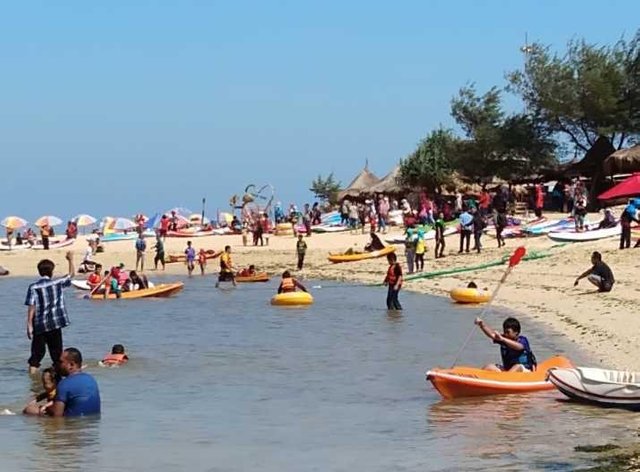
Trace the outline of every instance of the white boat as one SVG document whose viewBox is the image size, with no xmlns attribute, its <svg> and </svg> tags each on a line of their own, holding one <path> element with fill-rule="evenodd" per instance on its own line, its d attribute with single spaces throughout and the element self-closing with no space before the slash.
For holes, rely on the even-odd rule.
<svg viewBox="0 0 640 472">
<path fill-rule="evenodd" d="M 49 246 L 49 250 L 52 250 L 66 247 L 72 245 L 75 241 L 75 239 L 63 239 L 65 240 L 50 241 Z M 43 250 L 45 249 L 40 240 L 38 243 L 33 245 L 31 249 L 38 250 Z"/>
<path fill-rule="evenodd" d="M 640 372 L 633 372 L 592 368 L 578 367 L 576 368 L 559 368 L 550 370 L 548 374 L 548 380 L 561 392 L 571 399 L 604 407 L 611 407 L 640 410 Z"/>
<path fill-rule="evenodd" d="M 32 247 L 25 243 L 24 243 L 20 245 L 15 245 L 17 244 L 8 245 L 5 240 L 4 242 L 0 242 L 0 251 L 19 251 L 29 249 Z"/>
<path fill-rule="evenodd" d="M 395 244 L 400 245 L 404 244 L 406 240 L 406 236 L 398 236 L 393 238 L 386 238 L 385 241 L 389 244 Z M 445 229 L 443 234 L 445 237 L 459 232 L 457 225 L 453 225 L 455 226 L 450 226 Z M 431 240 L 435 240 L 435 230 L 428 230 L 424 235 L 424 240 L 427 241 Z"/>
<path fill-rule="evenodd" d="M 618 225 L 614 227 L 603 229 L 593 229 L 581 232 L 576 232 L 575 230 L 565 231 L 556 231 L 547 233 L 547 236 L 554 241 L 569 242 L 580 242 L 593 241 L 620 235 L 622 226 Z"/>
</svg>

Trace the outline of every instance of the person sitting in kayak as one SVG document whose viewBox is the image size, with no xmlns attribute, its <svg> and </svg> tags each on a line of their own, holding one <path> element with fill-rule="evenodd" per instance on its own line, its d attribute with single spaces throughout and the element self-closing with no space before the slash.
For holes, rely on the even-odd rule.
<svg viewBox="0 0 640 472">
<path fill-rule="evenodd" d="M 121 289 L 117 277 L 114 277 L 113 271 L 105 271 L 104 273 L 103 282 L 104 286 L 104 290 L 103 294 L 105 299 L 107 299 L 110 293 L 114 293 L 118 299 L 121 297 Z"/>
<path fill-rule="evenodd" d="M 231 281 L 235 287 L 236 285 L 235 278 L 233 270 L 233 266 L 231 258 L 231 246 L 227 245 L 224 251 L 220 257 L 220 272 L 218 278 L 218 280 L 215 285 L 216 288 L 219 287 L 220 282 Z"/>
<path fill-rule="evenodd" d="M 307 292 L 306 288 L 299 282 L 294 278 L 293 278 L 288 270 L 283 272 L 282 279 L 281 283 L 278 288 L 278 294 L 283 293 L 295 292 L 297 288 L 304 292 Z"/>
<path fill-rule="evenodd" d="M 56 395 L 57 381 L 58 379 L 54 367 L 43 369 L 41 377 L 42 384 L 44 391 L 36 396 L 23 410 L 23 414 L 44 416 L 48 414 L 49 410 L 52 406 Z M 45 405 L 40 403 L 46 401 Z"/>
<path fill-rule="evenodd" d="M 143 274 L 139 274 L 135 271 L 130 271 L 128 279 L 123 286 L 123 291 L 129 291 L 140 290 L 149 288 L 149 282 L 147 277 Z"/>
<path fill-rule="evenodd" d="M 248 277 L 255 276 L 256 272 L 255 265 L 252 264 L 247 268 L 242 269 L 237 275 L 244 277 Z"/>
<path fill-rule="evenodd" d="M 129 359 L 122 344 L 116 344 L 112 346 L 111 353 L 105 356 L 99 363 L 100 366 L 107 367 L 118 366 L 126 364 Z"/>
<path fill-rule="evenodd" d="M 102 280 L 102 265 L 96 264 L 94 270 L 87 278 L 87 283 L 89 287 L 92 291 L 101 284 Z"/>
<path fill-rule="evenodd" d="M 366 252 L 371 252 L 383 249 L 385 248 L 385 246 L 376 233 L 372 231 L 371 233 L 370 231 L 370 241 L 366 244 L 364 248 Z"/>
<path fill-rule="evenodd" d="M 494 343 L 500 345 L 500 349 L 502 361 L 501 365 L 493 364 L 489 364 L 483 367 L 484 370 L 495 371 L 524 372 L 530 372 L 536 369 L 536 364 L 535 357 L 531 349 L 528 340 L 525 336 L 520 335 L 521 329 L 520 323 L 516 318 L 508 317 L 503 323 L 503 334 L 499 333 L 484 323 L 482 319 L 476 318 L 474 322 L 483 332 L 486 336 L 493 340 Z"/>
</svg>

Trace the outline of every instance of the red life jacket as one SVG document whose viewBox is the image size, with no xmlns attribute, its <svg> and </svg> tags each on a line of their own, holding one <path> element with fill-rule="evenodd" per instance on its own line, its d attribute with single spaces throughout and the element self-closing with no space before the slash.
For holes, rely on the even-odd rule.
<svg viewBox="0 0 640 472">
<path fill-rule="evenodd" d="M 108 366 L 121 365 L 125 364 L 128 361 L 128 357 L 124 354 L 108 354 L 102 361 L 103 364 Z"/>
<path fill-rule="evenodd" d="M 386 280 L 389 286 L 394 286 L 397 282 L 398 277 L 396 275 L 396 267 L 399 263 L 395 263 L 391 265 L 388 268 Z"/>
</svg>

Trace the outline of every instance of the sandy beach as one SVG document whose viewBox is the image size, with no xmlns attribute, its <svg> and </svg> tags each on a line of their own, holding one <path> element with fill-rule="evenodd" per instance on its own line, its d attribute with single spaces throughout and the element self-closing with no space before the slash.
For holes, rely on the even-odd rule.
<svg viewBox="0 0 640 472">
<path fill-rule="evenodd" d="M 495 260 L 509 254 L 519 245 L 524 245 L 530 253 L 548 251 L 549 257 L 523 262 L 516 268 L 498 294 L 495 304 L 518 311 L 560 332 L 599 361 L 603 367 L 640 370 L 640 360 L 632 355 L 633 346 L 638 342 L 640 322 L 633 314 L 637 291 L 633 284 L 636 267 L 635 255 L 639 250 L 618 250 L 618 237 L 594 242 L 559 245 L 546 237 L 508 239 L 506 248 L 498 249 L 495 238 L 485 234 L 483 252 L 458 255 L 458 234 L 447 237 L 446 258 L 433 259 L 433 242 L 428 242 L 425 272 L 475 265 Z M 385 258 L 351 263 L 333 264 L 326 260 L 329 252 L 339 252 L 349 247 L 362 249 L 368 240 L 368 235 L 344 233 L 315 234 L 307 238 L 308 250 L 304 270 L 296 276 L 302 279 L 331 279 L 351 282 L 380 283 L 388 266 Z M 268 246 L 243 246 L 241 235 L 193 238 L 195 248 L 222 250 L 226 244 L 233 246 L 233 262 L 238 269 L 255 263 L 257 269 L 278 277 L 284 269 L 295 269 L 295 239 L 291 236 L 270 236 Z M 498 266 L 479 271 L 406 282 L 403 289 L 447 297 L 451 288 L 463 286 L 473 279 L 481 287 L 494 288 L 506 266 Z M 48 252 L 40 251 L 0 252 L 0 264 L 11 271 L 11 276 L 36 276 L 36 262 L 47 256 L 59 265 L 58 274 L 65 270 L 65 248 Z M 572 286 L 576 276 L 590 266 L 590 253 L 597 249 L 614 271 L 616 283 L 611 293 L 598 293 L 584 278 L 578 287 Z M 94 258 L 107 267 L 123 261 L 128 269 L 133 268 L 135 261 L 134 241 L 104 243 L 105 251 Z M 167 254 L 181 254 L 186 246 L 186 239 L 168 238 L 165 244 Z M 85 238 L 81 235 L 70 249 L 76 254 L 76 263 L 80 262 L 87 244 Z M 186 274 L 186 268 L 183 263 L 167 264 L 166 274 Z M 153 249 L 147 249 L 146 273 L 153 281 Z M 216 273 L 219 266 L 218 259 L 208 261 L 207 274 Z M 404 263 L 404 248 L 396 245 L 400 263 Z M 391 229 L 387 236 L 401 236 L 401 229 Z M 380 303 L 384 305 L 385 291 L 380 288 Z"/>
</svg>

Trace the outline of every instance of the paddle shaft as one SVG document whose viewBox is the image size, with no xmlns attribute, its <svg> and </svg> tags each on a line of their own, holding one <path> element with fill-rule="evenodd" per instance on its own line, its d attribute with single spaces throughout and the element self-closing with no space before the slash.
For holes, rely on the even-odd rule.
<svg viewBox="0 0 640 472">
<path fill-rule="evenodd" d="M 506 280 L 508 276 L 511 272 L 514 266 L 509 265 L 505 271 L 501 279 L 496 287 L 493 292 L 487 304 L 483 308 L 479 316 L 480 317 L 484 316 L 490 307 L 498 292 L 501 287 Z M 460 356 L 466 347 L 476 329 L 475 323 L 467 336 L 456 356 L 452 364 L 451 369 L 455 366 Z"/>
</svg>

